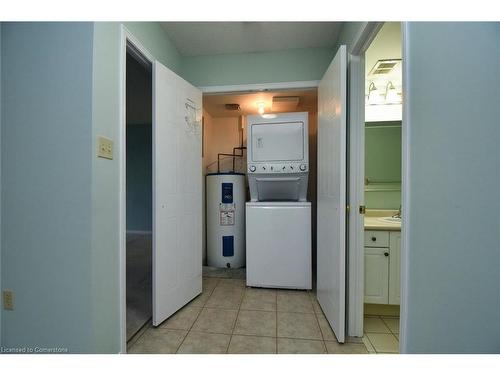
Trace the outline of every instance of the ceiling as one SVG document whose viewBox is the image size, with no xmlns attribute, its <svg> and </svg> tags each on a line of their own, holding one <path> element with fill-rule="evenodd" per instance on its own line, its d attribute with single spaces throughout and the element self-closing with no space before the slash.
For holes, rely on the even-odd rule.
<svg viewBox="0 0 500 375">
<path fill-rule="evenodd" d="M 319 47 L 333 48 L 336 42 L 343 22 L 161 22 L 163 27 L 182 56 L 194 56 L 245 53 L 302 48 Z"/>
<path fill-rule="evenodd" d="M 299 96 L 299 101 L 298 106 L 293 108 L 287 108 L 284 112 L 310 111 L 315 112 L 317 109 L 317 89 L 312 89 L 308 90 L 294 90 L 248 93 L 213 95 L 203 95 L 203 108 L 213 117 L 236 117 L 242 115 L 247 115 L 258 114 L 258 103 L 263 102 L 265 107 L 265 114 L 274 113 L 272 109 L 273 96 Z M 242 108 L 238 111 L 230 111 L 225 108 L 225 104 L 236 103 Z"/>
<path fill-rule="evenodd" d="M 381 84 L 385 84 L 389 81 L 393 82 L 393 84 L 400 87 L 402 83 L 402 65 L 400 63 L 388 74 L 377 77 L 369 74 L 372 69 L 378 60 L 397 59 L 402 59 L 401 27 L 399 22 L 386 22 L 373 40 L 365 54 L 365 69 L 367 89 L 372 80 L 376 85 Z"/>
</svg>

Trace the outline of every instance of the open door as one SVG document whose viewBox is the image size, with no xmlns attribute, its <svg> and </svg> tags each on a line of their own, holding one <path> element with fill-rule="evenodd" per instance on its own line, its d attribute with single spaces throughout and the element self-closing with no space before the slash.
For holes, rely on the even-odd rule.
<svg viewBox="0 0 500 375">
<path fill-rule="evenodd" d="M 347 141 L 346 137 L 347 91 L 347 63 L 346 46 L 341 46 L 322 79 L 318 91 L 318 181 L 317 204 L 317 299 L 323 311 L 339 342 L 343 343 L 345 339 L 345 326 L 346 264 L 346 157 Z"/>
<path fill-rule="evenodd" d="M 160 63 L 156 61 L 154 65 L 153 88 L 153 216 L 153 325 L 157 326 L 200 293 L 202 289 L 202 189 L 201 122 L 202 95 L 200 91 L 185 81 Z"/>
</svg>

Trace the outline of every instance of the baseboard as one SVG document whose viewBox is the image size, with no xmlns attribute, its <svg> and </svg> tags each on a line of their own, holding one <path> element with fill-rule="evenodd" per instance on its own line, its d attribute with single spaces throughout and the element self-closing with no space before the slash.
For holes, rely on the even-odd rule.
<svg viewBox="0 0 500 375">
<path fill-rule="evenodd" d="M 364 304 L 364 315 L 370 315 L 387 316 L 396 317 L 400 316 L 400 306 L 398 305 L 376 304 Z"/>
<path fill-rule="evenodd" d="M 143 230 L 127 230 L 126 233 L 128 235 L 152 235 L 152 231 L 150 229 L 149 231 Z"/>
</svg>

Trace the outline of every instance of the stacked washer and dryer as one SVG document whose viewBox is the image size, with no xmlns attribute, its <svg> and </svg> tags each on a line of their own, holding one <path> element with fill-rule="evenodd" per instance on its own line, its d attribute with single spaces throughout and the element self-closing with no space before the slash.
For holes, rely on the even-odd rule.
<svg viewBox="0 0 500 375">
<path fill-rule="evenodd" d="M 247 116 L 247 172 L 251 201 L 246 203 L 246 252 L 247 286 L 298 289 L 312 289 L 311 232 L 311 203 L 307 201 L 307 194 L 309 167 L 308 152 L 308 112 L 302 112 L 271 115 Z"/>
<path fill-rule="evenodd" d="M 240 268 L 246 265 L 247 286 L 259 287 L 301 289 L 312 289 L 311 238 L 311 203 L 307 201 L 307 195 L 309 168 L 308 150 L 308 112 L 247 116 L 247 173 L 251 200 L 245 204 L 245 175 L 233 172 L 208 174 L 206 180 L 207 216 L 207 265 L 222 268 Z"/>
</svg>

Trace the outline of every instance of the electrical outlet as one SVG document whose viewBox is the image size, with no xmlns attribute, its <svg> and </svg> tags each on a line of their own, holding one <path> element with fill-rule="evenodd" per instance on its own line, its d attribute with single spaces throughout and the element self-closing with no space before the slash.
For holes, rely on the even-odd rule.
<svg viewBox="0 0 500 375">
<path fill-rule="evenodd" d="M 110 139 L 100 136 L 98 136 L 98 145 L 97 156 L 103 158 L 109 159 L 113 160 L 113 141 Z"/>
<path fill-rule="evenodd" d="M 3 293 L 3 306 L 4 310 L 13 310 L 14 308 L 13 296 L 13 292 L 9 290 L 4 290 Z"/>
</svg>

